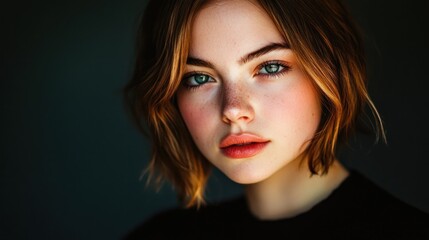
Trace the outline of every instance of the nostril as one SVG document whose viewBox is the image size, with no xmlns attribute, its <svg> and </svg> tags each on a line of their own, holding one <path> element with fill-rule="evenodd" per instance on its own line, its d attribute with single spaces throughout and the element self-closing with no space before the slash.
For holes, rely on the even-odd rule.
<svg viewBox="0 0 429 240">
<path fill-rule="evenodd" d="M 233 122 L 242 121 L 246 122 L 251 120 L 252 119 L 254 114 L 253 109 L 248 103 L 240 102 L 240 104 L 236 104 L 239 102 L 235 102 L 235 104 L 228 104 L 224 106 L 223 111 L 223 118 L 225 122 L 229 123 Z"/>
<path fill-rule="evenodd" d="M 227 84 L 225 84 L 222 93 L 222 110 L 223 118 L 224 122 L 229 123 L 229 124 L 234 122 L 241 121 L 245 121 L 243 122 L 250 121 L 253 117 L 253 109 L 250 103 L 249 98 L 248 90 L 243 82 L 238 81 L 236 82 L 230 82 Z"/>
</svg>

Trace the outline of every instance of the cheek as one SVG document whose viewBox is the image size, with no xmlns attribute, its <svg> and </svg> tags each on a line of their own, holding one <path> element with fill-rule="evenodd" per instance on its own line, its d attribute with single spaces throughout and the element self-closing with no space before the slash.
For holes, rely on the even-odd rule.
<svg viewBox="0 0 429 240">
<path fill-rule="evenodd" d="M 294 113 L 296 114 L 297 118 L 296 126 L 297 134 L 302 136 L 303 140 L 309 140 L 313 138 L 316 131 L 320 122 L 321 111 L 321 107 L 319 101 L 315 97 L 314 92 L 310 91 L 307 91 L 296 97 L 297 103 L 295 106 Z"/>
<path fill-rule="evenodd" d="M 180 110 L 181 114 L 187 126 L 191 133 L 195 133 L 196 131 L 197 130 L 202 128 L 206 123 L 205 114 L 204 115 L 205 108 L 203 107 L 198 106 L 194 106 L 187 104 L 178 108 L 180 108 Z"/>
<path fill-rule="evenodd" d="M 283 131 L 286 135 L 293 134 L 308 139 L 312 137 L 317 129 L 320 121 L 321 111 L 321 105 L 316 91 L 309 81 L 301 81 L 301 84 L 286 87 L 281 91 L 275 94 L 271 94 L 269 97 L 265 98 L 264 106 L 271 106 L 269 107 L 263 108 L 263 112 L 262 116 L 266 116 L 273 121 L 272 125 L 282 129 L 287 129 Z"/>
<path fill-rule="evenodd" d="M 297 130 L 302 132 L 305 139 L 308 140 L 312 138 L 317 130 L 318 126 L 320 122 L 321 114 L 321 104 L 317 93 L 311 84 L 303 86 L 300 90 L 298 94 L 295 95 L 295 100 L 293 106 L 290 107 L 293 108 L 293 114 L 297 116 Z"/>
<path fill-rule="evenodd" d="M 199 141 L 204 141 L 204 136 L 207 135 L 207 131 L 211 128 L 214 117 L 213 116 L 213 107 L 209 103 L 205 103 L 197 100 L 194 100 L 186 96 L 178 95 L 178 104 L 179 110 L 184 121 L 190 133 L 197 145 L 200 145 Z"/>
</svg>

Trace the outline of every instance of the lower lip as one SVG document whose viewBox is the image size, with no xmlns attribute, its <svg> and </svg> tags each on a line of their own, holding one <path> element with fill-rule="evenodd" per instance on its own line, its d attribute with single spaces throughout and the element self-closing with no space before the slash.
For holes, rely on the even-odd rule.
<svg viewBox="0 0 429 240">
<path fill-rule="evenodd" d="M 254 156 L 263 150 L 268 143 L 269 142 L 261 142 L 259 143 L 253 143 L 242 145 L 233 145 L 228 147 L 222 148 L 221 149 L 222 153 L 226 156 L 230 158 L 248 158 Z"/>
</svg>

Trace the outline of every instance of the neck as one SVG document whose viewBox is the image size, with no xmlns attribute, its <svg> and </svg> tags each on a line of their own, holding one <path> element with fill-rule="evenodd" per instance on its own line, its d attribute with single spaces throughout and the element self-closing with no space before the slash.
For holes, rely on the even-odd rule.
<svg viewBox="0 0 429 240">
<path fill-rule="evenodd" d="M 316 175 L 311 176 L 310 172 L 305 164 L 300 165 L 298 158 L 292 162 L 288 164 L 282 169 L 264 181 L 248 185 L 245 188 L 246 198 L 251 212 L 258 218 L 264 220 L 272 220 L 293 217 L 307 211 L 330 195 L 341 183 L 348 175 L 348 171 L 336 160 L 330 168 L 328 173 L 322 176 Z"/>
</svg>

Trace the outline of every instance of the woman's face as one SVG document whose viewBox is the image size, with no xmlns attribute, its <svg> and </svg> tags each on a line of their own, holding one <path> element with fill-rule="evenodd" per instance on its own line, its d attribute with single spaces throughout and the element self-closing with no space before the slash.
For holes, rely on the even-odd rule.
<svg viewBox="0 0 429 240">
<path fill-rule="evenodd" d="M 321 103 L 310 79 L 300 67 L 292 50 L 288 48 L 284 40 L 274 24 L 265 12 L 255 4 L 249 1 L 212 1 L 199 11 L 192 26 L 191 45 L 185 73 L 182 84 L 177 93 L 178 106 L 181 114 L 197 147 L 205 157 L 231 179 L 239 183 L 255 183 L 266 179 L 298 158 L 316 132 L 321 117 Z"/>
</svg>

